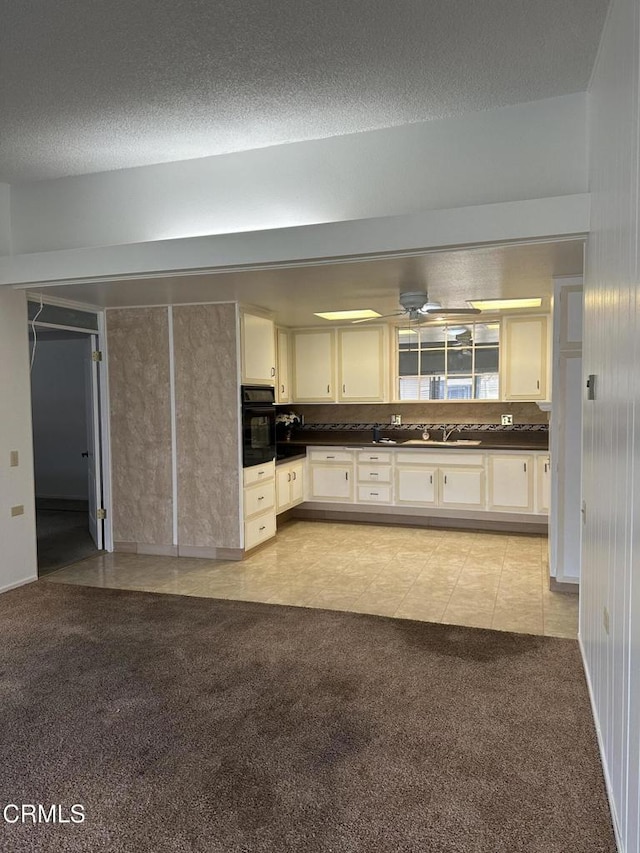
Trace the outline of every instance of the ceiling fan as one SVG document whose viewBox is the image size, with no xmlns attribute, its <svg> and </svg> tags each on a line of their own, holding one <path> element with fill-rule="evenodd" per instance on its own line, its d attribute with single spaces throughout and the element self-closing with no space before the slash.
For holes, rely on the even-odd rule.
<svg viewBox="0 0 640 853">
<path fill-rule="evenodd" d="M 480 309 L 474 308 L 443 308 L 439 303 L 430 301 L 426 291 L 408 291 L 400 293 L 399 300 L 402 310 L 380 317 L 351 321 L 355 323 L 378 321 L 384 318 L 406 316 L 408 320 L 418 322 L 426 320 L 430 316 L 451 316 L 476 315 L 481 313 Z"/>
</svg>

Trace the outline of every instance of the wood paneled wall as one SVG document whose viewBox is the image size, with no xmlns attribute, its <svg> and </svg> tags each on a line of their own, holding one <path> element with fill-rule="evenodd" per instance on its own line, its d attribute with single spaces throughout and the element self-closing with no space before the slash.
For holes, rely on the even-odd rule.
<svg viewBox="0 0 640 853">
<path fill-rule="evenodd" d="M 584 375 L 596 374 L 596 400 L 583 402 L 583 497 L 587 509 L 583 531 L 580 636 L 591 690 L 620 847 L 626 853 L 640 851 L 639 777 L 640 767 L 640 416 L 640 291 L 638 254 L 639 148 L 639 106 L 640 4 L 635 0 L 612 0 L 590 92 L 590 188 L 592 195 L 591 233 L 588 242 L 585 284 Z"/>
</svg>

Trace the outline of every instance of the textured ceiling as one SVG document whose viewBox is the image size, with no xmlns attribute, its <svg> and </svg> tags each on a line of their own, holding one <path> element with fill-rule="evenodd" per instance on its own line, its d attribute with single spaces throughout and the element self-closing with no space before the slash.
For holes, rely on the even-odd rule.
<svg viewBox="0 0 640 853">
<path fill-rule="evenodd" d="M 398 299 L 401 291 L 425 289 L 431 298 L 449 307 L 464 307 L 466 299 L 541 296 L 548 300 L 553 291 L 553 276 L 580 275 L 583 270 L 583 243 L 580 239 L 555 242 L 497 246 L 430 253 L 414 256 L 275 269 L 71 285 L 40 288 L 48 295 L 107 307 L 235 300 L 273 310 L 278 322 L 288 326 L 301 326 L 327 323 L 313 316 L 315 312 L 369 307 L 385 315 L 399 310 Z"/>
<path fill-rule="evenodd" d="M 14 182 L 178 160 L 396 125 L 530 101 L 586 89 L 606 11 L 606 0 L 321 0 L 0 0 L 0 180 Z"/>
</svg>

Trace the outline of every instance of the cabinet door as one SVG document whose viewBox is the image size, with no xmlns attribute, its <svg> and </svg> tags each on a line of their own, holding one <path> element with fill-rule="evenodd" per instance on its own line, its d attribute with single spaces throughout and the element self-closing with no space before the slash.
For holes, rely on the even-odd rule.
<svg viewBox="0 0 640 853">
<path fill-rule="evenodd" d="M 547 316 L 529 317 L 517 317 L 504 318 L 504 341 L 502 354 L 504 386 L 503 391 L 503 400 L 547 400 Z"/>
<path fill-rule="evenodd" d="M 551 469 L 549 456 L 541 456 L 537 458 L 537 512 L 545 514 L 549 514 L 550 504 Z"/>
<path fill-rule="evenodd" d="M 276 466 L 276 509 L 278 513 L 288 508 L 291 503 L 291 468 L 288 466 Z"/>
<path fill-rule="evenodd" d="M 293 341 L 294 349 L 294 390 L 293 399 L 299 402 L 335 401 L 334 367 L 335 348 L 334 343 L 334 334 L 333 330 L 314 331 L 307 330 L 294 333 Z"/>
<path fill-rule="evenodd" d="M 288 403 L 290 399 L 289 360 L 290 359 L 289 346 L 289 333 L 282 329 L 277 329 L 276 334 L 277 365 L 276 388 L 276 400 L 280 403 Z"/>
<path fill-rule="evenodd" d="M 345 501 L 352 501 L 352 478 L 351 467 L 339 465 L 331 466 L 322 466 L 312 465 L 311 470 L 310 499 Z"/>
<path fill-rule="evenodd" d="M 440 473 L 440 496 L 439 505 L 445 507 L 478 508 L 483 508 L 485 504 L 484 491 L 484 473 L 482 469 L 457 468 L 441 468 Z"/>
<path fill-rule="evenodd" d="M 268 318 L 243 312 L 241 316 L 242 364 L 242 378 L 243 384 L 255 384 L 274 385 L 276 369 L 275 352 L 275 329 L 273 321 Z"/>
<path fill-rule="evenodd" d="M 526 455 L 507 455 L 491 454 L 489 458 L 489 510 L 533 512 L 533 457 Z"/>
<path fill-rule="evenodd" d="M 398 468 L 396 474 L 396 503 L 414 505 L 436 505 L 436 492 L 437 470 L 433 468 L 421 467 L 419 468 Z"/>
<path fill-rule="evenodd" d="M 338 355 L 339 377 L 338 398 L 340 402 L 381 401 L 385 400 L 385 363 L 384 352 L 385 330 L 380 327 L 362 327 L 350 329 L 338 329 Z"/>
<path fill-rule="evenodd" d="M 299 504 L 304 500 L 304 462 L 299 462 L 291 467 L 290 501 L 292 506 Z"/>
</svg>

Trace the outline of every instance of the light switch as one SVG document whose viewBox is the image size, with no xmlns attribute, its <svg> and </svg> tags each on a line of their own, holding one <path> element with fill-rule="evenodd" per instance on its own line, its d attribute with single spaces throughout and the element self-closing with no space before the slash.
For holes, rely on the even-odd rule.
<svg viewBox="0 0 640 853">
<path fill-rule="evenodd" d="M 19 452 L 16 450 L 12 450 L 10 453 L 10 467 L 19 467 Z"/>
<path fill-rule="evenodd" d="M 24 514 L 24 505 L 17 505 L 12 507 L 11 508 L 11 516 L 14 517 L 20 516 Z"/>
</svg>

